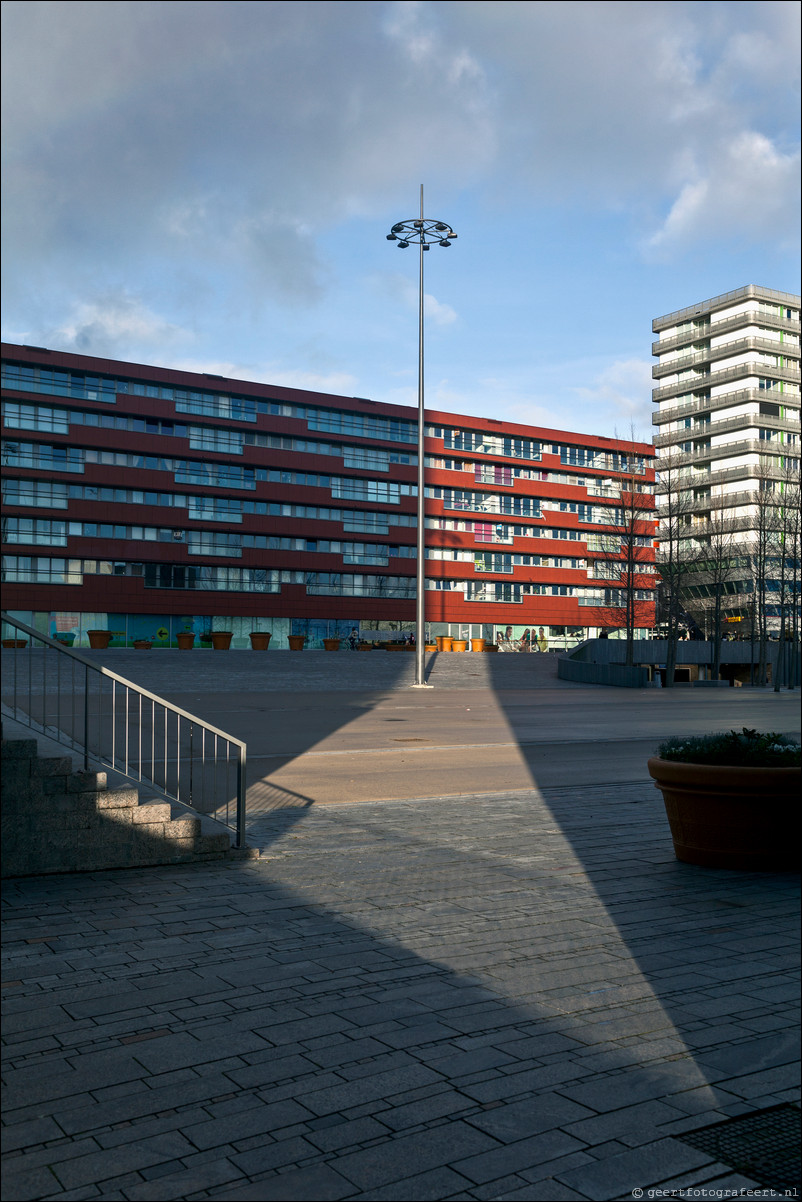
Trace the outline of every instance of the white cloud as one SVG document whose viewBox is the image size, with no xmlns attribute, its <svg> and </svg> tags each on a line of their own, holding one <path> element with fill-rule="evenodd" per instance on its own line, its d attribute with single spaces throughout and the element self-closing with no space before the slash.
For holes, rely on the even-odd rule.
<svg viewBox="0 0 802 1202">
<path fill-rule="evenodd" d="M 651 418 L 653 410 L 651 391 L 653 386 L 652 365 L 649 361 L 632 358 L 613 362 L 605 367 L 594 376 L 588 385 L 580 386 L 571 389 L 581 402 L 586 413 L 592 409 L 599 409 L 606 415 L 609 434 L 624 438 L 630 436 L 630 427 L 634 427 L 636 438 L 651 440 Z"/>
<path fill-rule="evenodd" d="M 79 353 L 113 357 L 126 352 L 126 348 L 135 345 L 140 348 L 164 349 L 177 346 L 191 337 L 188 331 L 152 312 L 137 298 L 125 294 L 101 296 L 94 300 L 77 303 L 69 316 L 62 325 L 45 336 L 46 340 L 64 349 Z"/>
<path fill-rule="evenodd" d="M 199 373 L 208 373 L 232 379 L 239 379 L 250 382 L 260 382 L 275 386 L 353 397 L 359 379 L 350 373 L 342 371 L 319 372 L 300 370 L 286 370 L 277 363 L 264 363 L 260 364 L 190 358 L 170 359 L 170 365 L 176 369 Z"/>
<path fill-rule="evenodd" d="M 766 137 L 753 131 L 746 131 L 737 135 L 710 156 L 705 170 L 694 172 L 695 177 L 684 184 L 663 225 L 648 241 L 654 249 L 675 249 L 679 244 L 687 246 L 707 237 L 727 238 L 747 229 L 753 237 L 761 236 L 782 245 L 796 237 L 799 196 L 799 153 L 783 153 Z"/>
</svg>

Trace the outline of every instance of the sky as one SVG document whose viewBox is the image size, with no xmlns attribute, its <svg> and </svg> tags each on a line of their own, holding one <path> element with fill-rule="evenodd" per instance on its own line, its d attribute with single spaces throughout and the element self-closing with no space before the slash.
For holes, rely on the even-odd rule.
<svg viewBox="0 0 802 1202">
<path fill-rule="evenodd" d="M 750 283 L 799 293 L 799 7 L 795 0 L 553 2 L 178 0 L 4 0 L 3 18 L 3 340 L 401 404 L 417 403 L 418 252 L 385 240 L 393 223 L 417 217 L 423 184 L 426 216 L 451 224 L 459 239 L 425 255 L 426 405 L 430 408 L 599 435 L 651 439 L 651 318 Z"/>
</svg>

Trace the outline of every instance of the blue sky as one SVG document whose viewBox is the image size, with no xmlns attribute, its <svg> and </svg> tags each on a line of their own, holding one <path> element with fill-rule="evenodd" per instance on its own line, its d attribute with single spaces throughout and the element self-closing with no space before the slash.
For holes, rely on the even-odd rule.
<svg viewBox="0 0 802 1202">
<path fill-rule="evenodd" d="M 605 435 L 651 437 L 651 318 L 750 282 L 799 292 L 799 7 L 795 1 L 555 3 L 371 2 L 135 2 L 7 0 L 4 6 L 4 339 L 400 403 L 415 404 L 417 371 L 417 251 L 398 249 L 384 238 L 393 222 L 417 215 L 420 183 L 426 187 L 426 214 L 449 222 L 460 236 L 452 248 L 427 254 L 426 401 L 435 408 Z"/>
</svg>

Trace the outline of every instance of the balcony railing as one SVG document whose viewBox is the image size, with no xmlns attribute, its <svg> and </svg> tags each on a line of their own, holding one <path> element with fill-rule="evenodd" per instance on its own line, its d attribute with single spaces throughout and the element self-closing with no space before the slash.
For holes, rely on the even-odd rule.
<svg viewBox="0 0 802 1202">
<path fill-rule="evenodd" d="M 801 297 L 754 285 L 748 285 L 741 288 L 719 295 L 701 303 L 683 308 L 653 320 L 652 329 L 656 333 L 677 323 L 682 320 L 705 316 L 731 302 L 743 299 L 752 299 L 776 303 L 786 308 L 799 309 Z"/>
<path fill-rule="evenodd" d="M 741 429 L 753 428 L 758 426 L 783 432 L 800 432 L 800 422 L 798 418 L 784 418 L 765 414 L 747 413 L 733 417 L 710 422 L 700 426 L 657 436 L 653 439 L 655 447 L 662 447 L 704 435 L 716 435 Z"/>
<path fill-rule="evenodd" d="M 685 370 L 696 365 L 717 360 L 750 351 L 762 351 L 798 360 L 800 356 L 799 344 L 782 343 L 769 339 L 751 335 L 728 342 L 716 345 L 695 353 L 655 364 L 652 369 L 653 378 L 657 379 L 681 370 Z"/>
<path fill-rule="evenodd" d="M 772 389 L 761 389 L 754 387 L 719 394 L 684 403 L 670 408 L 663 408 L 652 414 L 652 424 L 661 425 L 697 413 L 708 412 L 748 402 L 765 401 L 798 410 L 800 405 L 800 393 L 787 393 Z"/>
<path fill-rule="evenodd" d="M 704 338 L 714 337 L 748 325 L 760 325 L 798 335 L 802 329 L 800 321 L 787 318 L 776 313 L 769 313 L 758 310 L 749 310 L 731 316 L 721 321 L 714 321 L 702 327 L 687 330 L 665 339 L 655 341 L 652 345 L 652 354 L 659 355 Z"/>
<path fill-rule="evenodd" d="M 795 383 L 800 382 L 800 371 L 799 367 L 769 365 L 758 361 L 749 361 L 724 370 L 700 374 L 653 390 L 652 397 L 653 401 L 659 401 L 701 387 L 708 388 L 718 386 L 733 380 L 751 377 L 772 377 Z"/>
</svg>

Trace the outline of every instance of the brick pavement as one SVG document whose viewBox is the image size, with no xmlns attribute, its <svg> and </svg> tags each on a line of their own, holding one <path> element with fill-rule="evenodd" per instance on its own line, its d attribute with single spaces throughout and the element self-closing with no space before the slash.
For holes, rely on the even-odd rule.
<svg viewBox="0 0 802 1202">
<path fill-rule="evenodd" d="M 251 826 L 262 860 L 6 881 L 4 1199 L 616 1199 L 636 1188 L 748 1188 L 752 1182 L 676 1138 L 689 1129 L 796 1098 L 797 880 L 792 875 L 716 872 L 675 862 L 659 795 L 646 783 L 617 788 L 592 787 L 280 810 L 259 816 Z"/>
</svg>

